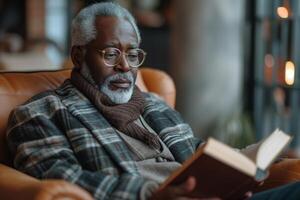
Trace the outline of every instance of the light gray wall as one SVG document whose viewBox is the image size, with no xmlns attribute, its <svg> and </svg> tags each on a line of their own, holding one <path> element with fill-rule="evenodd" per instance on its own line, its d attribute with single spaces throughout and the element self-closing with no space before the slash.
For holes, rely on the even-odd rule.
<svg viewBox="0 0 300 200">
<path fill-rule="evenodd" d="M 222 126 L 226 120 L 232 117 L 234 113 L 239 112 L 241 101 L 242 74 L 243 56 L 242 35 L 244 19 L 244 0 L 177 0 L 175 8 L 177 12 L 174 31 L 172 36 L 173 44 L 173 61 L 171 71 L 177 87 L 177 109 L 182 113 L 185 120 L 192 125 L 195 132 L 202 136 L 211 135 L 220 130 L 218 127 Z"/>
</svg>

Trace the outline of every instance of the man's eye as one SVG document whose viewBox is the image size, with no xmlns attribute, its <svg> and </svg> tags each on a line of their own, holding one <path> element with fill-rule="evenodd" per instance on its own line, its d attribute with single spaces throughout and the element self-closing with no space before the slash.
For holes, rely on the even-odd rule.
<svg viewBox="0 0 300 200">
<path fill-rule="evenodd" d="M 128 56 L 127 56 L 129 60 L 134 61 L 138 59 L 138 54 L 134 54 L 130 53 L 132 54 L 128 54 Z"/>
<path fill-rule="evenodd" d="M 138 54 L 128 54 L 128 57 L 133 58 L 137 58 L 138 56 Z"/>
<path fill-rule="evenodd" d="M 105 58 L 112 59 L 117 57 L 119 55 L 116 53 L 106 53 L 105 56 Z"/>
</svg>

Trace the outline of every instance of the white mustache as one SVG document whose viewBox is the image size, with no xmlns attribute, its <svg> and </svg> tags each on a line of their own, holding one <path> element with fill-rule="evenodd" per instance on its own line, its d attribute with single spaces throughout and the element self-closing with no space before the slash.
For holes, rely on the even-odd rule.
<svg viewBox="0 0 300 200">
<path fill-rule="evenodd" d="M 131 72 L 128 72 L 124 73 L 120 73 L 112 75 L 105 79 L 104 84 L 113 81 L 120 79 L 124 79 L 128 80 L 132 83 L 134 82 L 134 78 L 132 73 Z"/>
</svg>

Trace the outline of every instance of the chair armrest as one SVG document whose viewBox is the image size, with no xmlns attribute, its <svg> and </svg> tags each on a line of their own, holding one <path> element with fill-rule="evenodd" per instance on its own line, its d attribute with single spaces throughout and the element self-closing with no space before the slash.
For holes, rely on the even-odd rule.
<svg viewBox="0 0 300 200">
<path fill-rule="evenodd" d="M 11 168 L 0 163 L 0 193 L 1 199 L 7 199 L 16 200 L 20 199 L 25 200 L 57 200 L 65 198 L 72 200 L 90 200 L 94 199 L 85 191 L 77 186 L 62 180 L 47 180 L 41 181 Z"/>
<path fill-rule="evenodd" d="M 276 187 L 289 183 L 293 182 L 298 181 L 300 180 L 300 159 L 283 159 L 283 160 L 277 163 L 273 164 L 270 170 L 270 174 L 268 178 L 266 179 L 261 187 L 259 187 L 258 191 L 254 191 L 257 192 L 262 191 Z"/>
</svg>

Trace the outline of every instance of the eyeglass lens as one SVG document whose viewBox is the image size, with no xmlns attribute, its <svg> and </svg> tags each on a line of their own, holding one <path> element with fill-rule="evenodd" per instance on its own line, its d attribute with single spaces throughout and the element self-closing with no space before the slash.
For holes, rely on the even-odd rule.
<svg viewBox="0 0 300 200">
<path fill-rule="evenodd" d="M 125 54 L 128 64 L 133 67 L 137 67 L 141 65 L 144 60 L 145 56 L 145 53 L 140 49 L 129 49 Z M 103 56 L 104 60 L 107 65 L 112 66 L 116 65 L 120 62 L 121 58 L 121 52 L 119 49 L 113 48 L 108 48 L 103 51 Z"/>
</svg>

